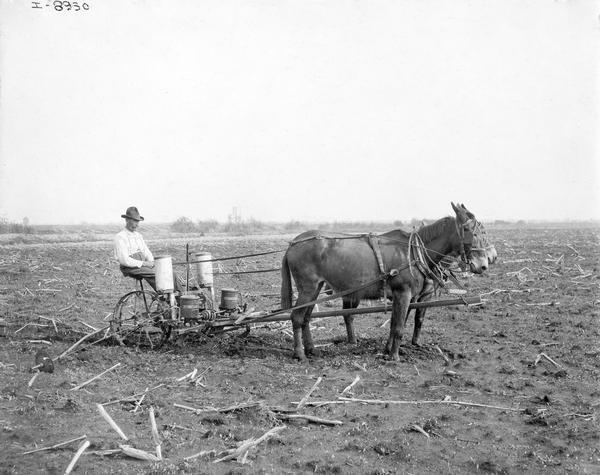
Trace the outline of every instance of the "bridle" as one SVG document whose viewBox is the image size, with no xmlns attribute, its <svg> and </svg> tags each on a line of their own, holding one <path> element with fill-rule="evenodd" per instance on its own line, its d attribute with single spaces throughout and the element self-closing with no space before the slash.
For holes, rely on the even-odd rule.
<svg viewBox="0 0 600 475">
<path fill-rule="evenodd" d="M 459 224 L 457 219 L 455 222 L 457 233 L 460 239 L 460 255 L 461 259 L 464 263 L 469 264 L 472 258 L 472 250 L 477 250 L 480 248 L 473 248 L 473 241 L 475 233 L 478 227 L 478 223 L 476 219 L 470 217 L 466 222 Z"/>
<path fill-rule="evenodd" d="M 471 250 L 476 251 L 486 252 L 491 249 L 495 247 L 494 245 L 489 243 L 487 239 L 486 231 L 482 224 L 479 221 L 475 220 L 474 231 L 476 236 L 480 238 L 480 242 L 482 243 L 484 247 L 472 247 Z"/>
</svg>

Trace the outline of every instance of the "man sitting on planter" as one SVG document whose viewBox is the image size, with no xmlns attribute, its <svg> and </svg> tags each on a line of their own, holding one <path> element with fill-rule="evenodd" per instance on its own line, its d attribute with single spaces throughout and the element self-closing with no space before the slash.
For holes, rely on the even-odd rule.
<svg viewBox="0 0 600 475">
<path fill-rule="evenodd" d="M 141 234 L 137 231 L 140 221 L 144 220 L 136 207 L 132 206 L 127 209 L 125 214 L 120 216 L 125 219 L 125 228 L 117 234 L 114 240 L 114 256 L 120 265 L 120 269 L 124 276 L 146 280 L 151 287 L 156 291 L 156 282 L 154 264 L 154 258 L 152 253 L 147 246 Z M 173 272 L 174 280 L 174 289 L 180 292 L 185 289 L 185 284 L 181 282 L 179 277 Z"/>
</svg>

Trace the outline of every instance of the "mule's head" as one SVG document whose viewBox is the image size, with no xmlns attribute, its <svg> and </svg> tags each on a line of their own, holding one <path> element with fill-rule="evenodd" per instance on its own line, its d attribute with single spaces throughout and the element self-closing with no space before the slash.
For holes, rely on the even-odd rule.
<svg viewBox="0 0 600 475">
<path fill-rule="evenodd" d="M 480 247 L 485 250 L 489 265 L 493 264 L 497 258 L 497 252 L 495 246 L 490 241 L 487 234 L 483 224 L 477 221 L 477 225 L 475 231 L 476 235 L 480 236 Z"/>
<path fill-rule="evenodd" d="M 459 240 L 460 240 L 459 251 L 462 260 L 469 265 L 470 271 L 477 274 L 481 274 L 488 269 L 489 263 L 487 253 L 483 244 L 483 234 L 480 229 L 480 226 L 475 217 L 463 204 L 456 205 L 451 203 L 456 215 L 456 229 Z"/>
<path fill-rule="evenodd" d="M 473 236 L 471 251 L 469 255 L 467 255 L 469 267 L 471 272 L 478 274 L 485 272 L 489 267 L 488 251 L 482 238 L 479 234 L 475 233 Z"/>
</svg>

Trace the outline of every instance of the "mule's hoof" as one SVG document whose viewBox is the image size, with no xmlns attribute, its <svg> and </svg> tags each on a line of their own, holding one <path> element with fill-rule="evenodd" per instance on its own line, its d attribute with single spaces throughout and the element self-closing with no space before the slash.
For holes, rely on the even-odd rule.
<svg viewBox="0 0 600 475">
<path fill-rule="evenodd" d="M 308 360 L 304 352 L 300 353 L 298 352 L 294 352 L 293 358 L 299 361 L 300 362 L 308 362 Z"/>
<path fill-rule="evenodd" d="M 312 349 L 305 349 L 306 355 L 309 356 L 316 357 L 320 357 L 321 355 L 321 351 L 315 348 L 310 348 Z"/>
<path fill-rule="evenodd" d="M 394 351 L 386 351 L 386 359 L 389 361 L 400 361 L 400 357 L 406 355 L 406 354 L 405 350 L 401 347 Z"/>
</svg>

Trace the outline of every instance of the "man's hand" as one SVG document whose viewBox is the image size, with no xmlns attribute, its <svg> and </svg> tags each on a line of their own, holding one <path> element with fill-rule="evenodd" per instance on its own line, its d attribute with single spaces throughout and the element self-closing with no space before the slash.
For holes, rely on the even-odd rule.
<svg viewBox="0 0 600 475">
<path fill-rule="evenodd" d="M 152 261 L 144 261 L 146 260 L 142 261 L 142 267 L 146 267 L 153 268 L 154 266 L 154 262 Z"/>
</svg>

